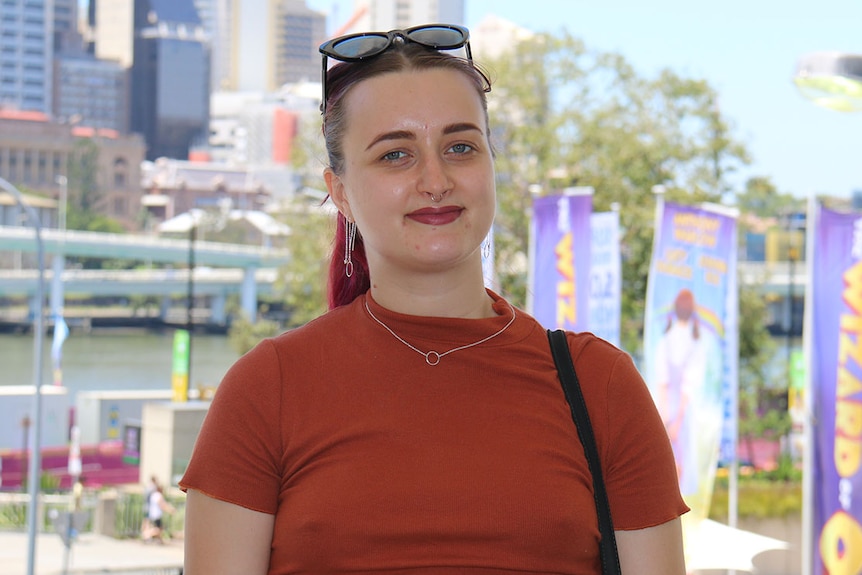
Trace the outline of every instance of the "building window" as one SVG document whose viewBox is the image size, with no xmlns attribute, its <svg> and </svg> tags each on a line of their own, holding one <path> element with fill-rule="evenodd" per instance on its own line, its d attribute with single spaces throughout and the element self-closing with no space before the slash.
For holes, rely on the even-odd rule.
<svg viewBox="0 0 862 575">
<path fill-rule="evenodd" d="M 114 165 L 113 169 L 114 175 L 114 188 L 124 188 L 127 186 L 128 178 L 128 163 L 126 159 L 118 156 L 114 161 Z"/>
<path fill-rule="evenodd" d="M 47 161 L 46 152 L 41 151 L 38 153 L 37 176 L 37 181 L 39 184 L 43 184 L 49 181 L 47 174 Z"/>
</svg>

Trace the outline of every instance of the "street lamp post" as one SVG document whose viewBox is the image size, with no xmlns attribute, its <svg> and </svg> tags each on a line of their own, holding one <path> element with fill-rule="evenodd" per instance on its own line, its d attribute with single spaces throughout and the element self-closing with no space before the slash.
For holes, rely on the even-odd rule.
<svg viewBox="0 0 862 575">
<path fill-rule="evenodd" d="M 188 333 L 187 352 L 187 374 L 185 396 L 188 399 L 188 393 L 191 385 L 192 365 L 192 336 L 194 325 L 193 315 L 194 301 L 194 280 L 195 258 L 195 245 L 197 228 L 197 224 L 192 217 L 190 225 L 188 243 L 189 243 L 188 262 L 187 306 L 186 325 L 186 329 Z"/>
<path fill-rule="evenodd" d="M 36 309 L 33 325 L 34 335 L 34 415 L 31 421 L 33 455 L 29 462 L 28 484 L 29 502 L 27 513 L 28 534 L 27 575 L 33 575 L 35 571 L 35 556 L 37 532 L 36 527 L 41 468 L 41 423 L 42 399 L 41 395 L 43 343 L 44 337 L 44 288 L 44 251 L 41 232 L 41 226 L 38 216 L 33 208 L 24 202 L 21 193 L 11 184 L 0 177 L 0 188 L 9 192 L 26 213 L 33 227 L 37 247 L 38 279 L 35 291 Z"/>
<path fill-rule="evenodd" d="M 65 269 L 65 243 L 68 197 L 68 178 L 63 175 L 59 175 L 54 179 L 60 188 L 57 224 L 57 228 L 60 233 L 59 248 L 53 255 L 52 262 L 52 276 L 50 298 L 51 317 L 54 325 L 54 340 L 52 348 L 53 374 L 54 386 L 62 386 L 62 378 L 60 346 L 65 335 L 61 335 L 66 328 L 63 317 L 64 311 L 64 299 L 63 276 Z"/>
</svg>

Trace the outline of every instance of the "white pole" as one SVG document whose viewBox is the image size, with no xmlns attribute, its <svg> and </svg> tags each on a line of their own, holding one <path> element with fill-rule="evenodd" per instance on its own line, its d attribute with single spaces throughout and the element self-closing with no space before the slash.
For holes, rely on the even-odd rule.
<svg viewBox="0 0 862 575">
<path fill-rule="evenodd" d="M 803 337 L 805 380 L 803 395 L 804 406 L 803 425 L 803 470 L 802 493 L 803 500 L 802 511 L 801 552 L 801 575 L 812 575 L 813 567 L 813 530 L 814 460 L 813 455 L 814 443 L 814 415 L 813 411 L 814 399 L 812 364 L 811 359 L 813 351 L 813 310 L 814 300 L 813 261 L 815 250 L 815 233 L 819 224 L 819 207 L 815 196 L 810 196 L 808 203 L 806 233 L 806 284 L 804 302 Z"/>
<path fill-rule="evenodd" d="M 41 479 L 41 438 L 42 400 L 41 396 L 43 343 L 44 335 L 43 313 L 44 299 L 44 252 L 41 234 L 41 225 L 35 210 L 24 202 L 21 193 L 5 179 L 0 178 L 0 188 L 7 190 L 24 210 L 33 226 L 37 245 L 38 277 L 35 293 L 37 303 L 34 321 L 34 407 L 34 415 L 31 427 L 32 440 L 30 443 L 33 454 L 30 460 L 28 477 L 29 485 L 29 502 L 27 516 L 28 532 L 27 575 L 35 575 L 35 556 L 37 533 L 37 513 Z"/>
<path fill-rule="evenodd" d="M 50 296 L 50 300 L 51 316 L 55 324 L 62 315 L 64 306 L 63 281 L 62 277 L 65 267 L 65 239 L 68 185 L 68 181 L 66 176 L 61 175 L 55 178 L 60 187 L 60 195 L 58 211 L 57 227 L 61 233 L 59 248 L 52 258 L 52 280 Z"/>
<path fill-rule="evenodd" d="M 543 190 L 541 186 L 537 184 L 533 184 L 528 187 L 530 195 L 531 203 L 529 209 L 529 228 L 528 251 L 528 260 L 527 267 L 528 278 L 526 298 L 526 311 L 530 314 L 534 314 L 535 292 L 535 275 L 536 245 L 536 228 L 534 206 L 535 200 L 541 195 Z"/>
</svg>

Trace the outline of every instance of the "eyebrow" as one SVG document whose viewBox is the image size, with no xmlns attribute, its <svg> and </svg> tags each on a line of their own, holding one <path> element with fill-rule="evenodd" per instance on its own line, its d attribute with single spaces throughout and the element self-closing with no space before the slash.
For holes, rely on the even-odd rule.
<svg viewBox="0 0 862 575">
<path fill-rule="evenodd" d="M 397 130 L 383 133 L 374 138 L 366 148 L 367 151 L 377 144 L 384 141 L 404 139 L 412 141 L 416 139 L 415 133 L 405 130 Z M 468 131 L 476 131 L 481 133 L 481 129 L 475 124 L 468 122 L 449 124 L 442 129 L 444 135 Z"/>
</svg>

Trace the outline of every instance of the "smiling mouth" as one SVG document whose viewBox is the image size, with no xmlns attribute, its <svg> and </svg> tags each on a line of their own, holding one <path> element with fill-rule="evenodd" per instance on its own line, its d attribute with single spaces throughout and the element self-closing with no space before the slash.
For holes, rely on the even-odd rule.
<svg viewBox="0 0 862 575">
<path fill-rule="evenodd" d="M 410 213 L 406 217 L 417 222 L 429 225 L 444 225 L 453 222 L 458 219 L 463 211 L 463 208 L 456 206 L 447 206 L 439 208 L 423 208 Z"/>
</svg>

